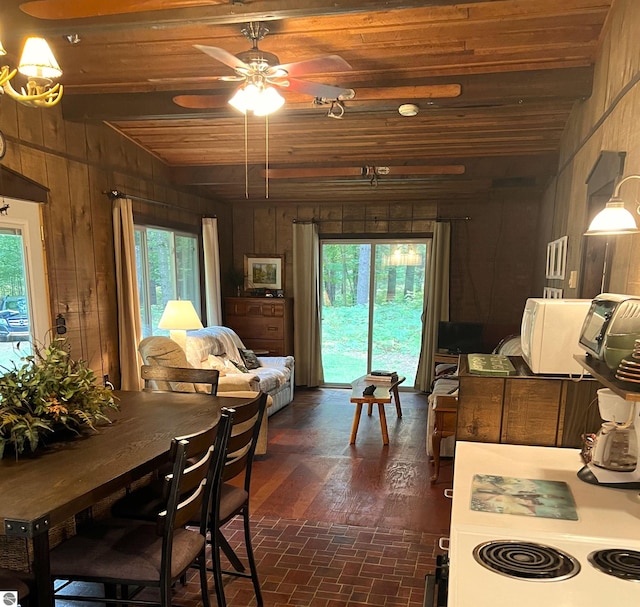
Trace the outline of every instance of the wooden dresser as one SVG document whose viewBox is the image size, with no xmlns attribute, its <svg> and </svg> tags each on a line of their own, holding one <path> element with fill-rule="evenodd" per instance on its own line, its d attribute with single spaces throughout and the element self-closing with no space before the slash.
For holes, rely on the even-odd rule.
<svg viewBox="0 0 640 607">
<path fill-rule="evenodd" d="M 516 375 L 499 377 L 469 374 L 467 355 L 461 355 L 459 365 L 459 397 L 456 439 L 470 441 L 548 446 L 581 447 L 581 434 L 597 430 L 601 423 L 597 405 L 593 403 L 597 390 L 603 386 L 594 378 L 586 377 L 580 381 L 573 381 L 567 377 L 533 375 L 521 357 L 509 357 L 516 370 Z"/>
<path fill-rule="evenodd" d="M 278 356 L 293 355 L 293 317 L 292 300 L 287 298 L 269 298 L 227 297 L 225 301 L 225 325 L 233 329 L 248 348 L 260 352 L 267 352 L 271 356 Z"/>
</svg>

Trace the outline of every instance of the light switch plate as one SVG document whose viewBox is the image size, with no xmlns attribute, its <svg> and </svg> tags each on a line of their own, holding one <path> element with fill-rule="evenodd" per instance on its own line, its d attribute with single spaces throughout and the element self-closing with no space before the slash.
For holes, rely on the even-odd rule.
<svg viewBox="0 0 640 607">
<path fill-rule="evenodd" d="M 577 271 L 573 269 L 570 273 L 569 280 L 569 288 L 576 288 L 577 286 Z"/>
</svg>

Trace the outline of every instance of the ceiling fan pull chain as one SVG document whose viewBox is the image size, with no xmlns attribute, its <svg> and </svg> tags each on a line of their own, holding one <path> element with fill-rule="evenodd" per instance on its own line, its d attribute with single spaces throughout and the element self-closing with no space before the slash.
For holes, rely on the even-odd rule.
<svg viewBox="0 0 640 607">
<path fill-rule="evenodd" d="M 247 114 L 245 111 L 244 118 L 244 136 L 245 158 L 245 198 L 249 200 L 249 193 L 248 170 L 248 125 Z"/>
</svg>

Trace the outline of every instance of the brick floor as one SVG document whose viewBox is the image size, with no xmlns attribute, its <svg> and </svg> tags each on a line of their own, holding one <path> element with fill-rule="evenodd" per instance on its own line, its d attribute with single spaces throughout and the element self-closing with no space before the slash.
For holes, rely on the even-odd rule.
<svg viewBox="0 0 640 607">
<path fill-rule="evenodd" d="M 355 607 L 367 605 L 381 607 L 422 607 L 424 596 L 424 576 L 433 569 L 439 536 L 422 532 L 373 528 L 265 517 L 252 517 L 253 540 L 265 607 L 307 606 L 312 607 Z M 225 581 L 225 593 L 229 607 L 248 607 L 256 604 L 250 580 L 229 577 Z M 176 591 L 175 604 L 190 607 L 201 605 L 197 598 L 197 575 L 194 571 L 187 586 Z M 238 521 L 233 521 L 227 529 L 227 537 L 241 555 L 242 530 Z"/>
</svg>

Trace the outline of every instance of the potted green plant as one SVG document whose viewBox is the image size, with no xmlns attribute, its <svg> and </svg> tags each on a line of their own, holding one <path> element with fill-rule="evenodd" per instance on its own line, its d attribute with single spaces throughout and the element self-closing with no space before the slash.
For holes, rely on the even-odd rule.
<svg viewBox="0 0 640 607">
<path fill-rule="evenodd" d="M 76 436 L 87 430 L 95 430 L 95 424 L 101 421 L 110 422 L 105 412 L 109 409 L 119 409 L 112 391 L 98 384 L 92 370 L 88 368 L 85 362 L 73 360 L 64 340 L 56 338 L 45 348 L 34 347 L 34 353 L 21 359 L 21 364 L 14 363 L 12 368 L 5 368 L 6 372 L 0 376 L 0 459 L 8 447 L 18 456 L 26 450 L 33 452 L 41 445 L 61 435 Z"/>
</svg>

